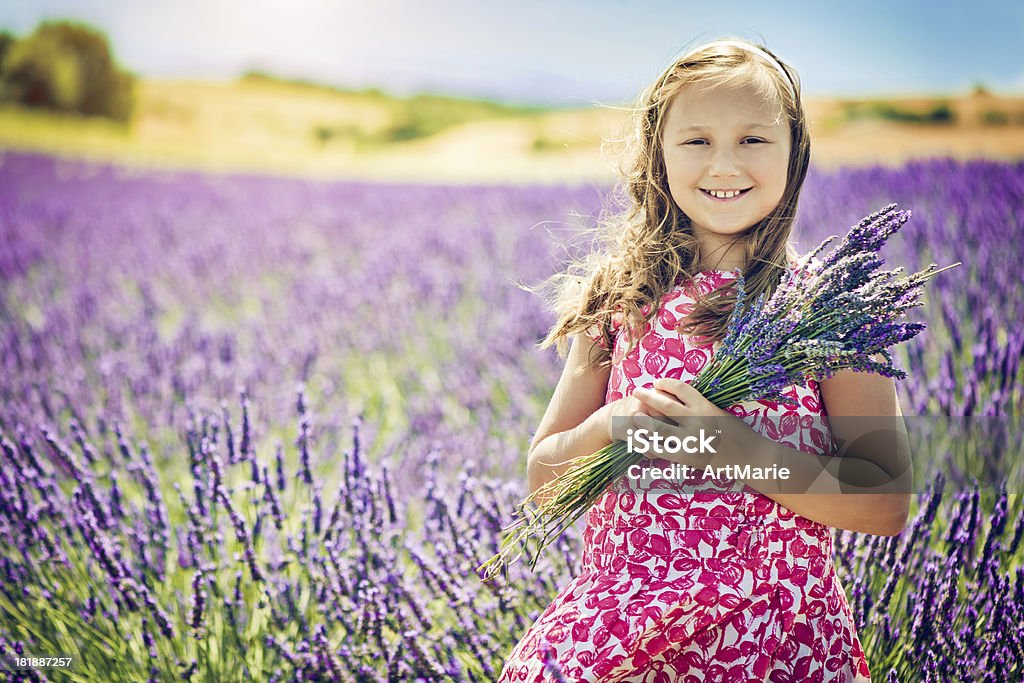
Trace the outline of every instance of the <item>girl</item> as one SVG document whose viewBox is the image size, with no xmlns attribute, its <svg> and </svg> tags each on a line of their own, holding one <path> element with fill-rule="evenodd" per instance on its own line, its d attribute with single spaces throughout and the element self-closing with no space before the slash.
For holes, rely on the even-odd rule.
<svg viewBox="0 0 1024 683">
<path fill-rule="evenodd" d="M 675 62 L 643 93 L 635 120 L 637 152 L 625 184 L 631 205 L 606 248 L 555 277 L 559 318 L 540 348 L 556 343 L 561 356 L 571 334 L 567 363 L 532 443 L 527 464 L 529 489 L 534 491 L 566 470 L 573 458 L 598 451 L 646 417 L 712 417 L 744 422 L 743 454 L 751 464 L 784 463 L 798 481 L 812 481 L 832 439 L 856 439 L 855 427 L 830 424 L 827 416 L 857 415 L 900 416 L 893 379 L 845 370 L 826 380 L 788 388 L 799 408 L 768 401 L 745 402 L 721 411 L 688 385 L 710 358 L 726 330 L 735 269 L 742 270 L 750 296 L 775 291 L 785 270 L 799 264 L 789 238 L 811 151 L 796 73 L 764 47 L 741 40 L 717 40 L 693 50 Z M 500 681 L 555 681 L 552 658 L 566 681 L 868 681 L 869 671 L 852 615 L 832 561 L 832 527 L 892 536 L 903 529 L 909 510 L 909 494 L 842 495 L 782 493 L 774 481 L 713 481 L 709 490 L 678 496 L 661 479 L 655 488 L 624 476 L 587 513 L 581 571 L 528 630 L 506 661 Z M 898 468 L 910 465 L 906 455 L 885 454 Z M 648 466 L 671 465 L 657 457 Z"/>
</svg>

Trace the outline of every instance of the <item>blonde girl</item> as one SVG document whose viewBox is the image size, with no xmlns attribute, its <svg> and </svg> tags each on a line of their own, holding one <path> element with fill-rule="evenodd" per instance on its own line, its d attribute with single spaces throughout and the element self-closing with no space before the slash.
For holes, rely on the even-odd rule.
<svg viewBox="0 0 1024 683">
<path fill-rule="evenodd" d="M 724 336 L 736 270 L 742 271 L 750 296 L 774 291 L 785 271 L 799 263 L 789 237 L 811 154 L 797 73 L 763 45 L 728 38 L 702 45 L 677 60 L 643 93 L 635 111 L 635 151 L 623 185 L 628 209 L 608 222 L 604 247 L 551 279 L 558 319 L 540 348 L 555 344 L 567 363 L 530 447 L 527 468 L 531 493 L 566 470 L 573 458 L 593 453 L 621 437 L 626 424 L 643 424 L 645 418 L 670 418 L 682 428 L 688 418 L 712 418 L 745 423 L 733 445 L 748 465 L 788 467 L 792 478 L 787 490 L 811 490 L 832 444 L 858 438 L 855 426 L 830 422 L 829 416 L 900 416 L 893 379 L 845 370 L 826 380 L 788 388 L 798 407 L 760 400 L 718 409 L 689 385 Z M 665 480 L 643 482 L 624 476 L 587 512 L 580 571 L 527 631 L 506 660 L 500 681 L 554 681 L 556 668 L 566 681 L 869 681 L 870 674 L 847 600 L 832 560 L 833 528 L 893 536 L 903 530 L 909 510 L 909 494 L 786 493 L 775 481 L 712 481 L 709 489 L 685 494 Z M 867 454 L 860 466 L 885 470 L 909 465 L 904 451 Z M 652 465 L 692 462 L 683 453 L 677 458 L 654 458 Z"/>
</svg>

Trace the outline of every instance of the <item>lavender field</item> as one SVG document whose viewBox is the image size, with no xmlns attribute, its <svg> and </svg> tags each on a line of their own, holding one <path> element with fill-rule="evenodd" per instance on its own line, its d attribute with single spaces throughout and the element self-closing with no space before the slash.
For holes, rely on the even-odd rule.
<svg viewBox="0 0 1024 683">
<path fill-rule="evenodd" d="M 515 287 L 550 275 L 579 242 L 576 230 L 597 214 L 608 187 L 473 187 L 310 182 L 293 179 L 139 171 L 9 153 L 0 162 L 0 654 L 74 657 L 71 669 L 0 670 L 0 680 L 107 681 L 493 681 L 516 641 L 579 567 L 580 527 L 560 539 L 532 573 L 524 562 L 511 566 L 508 582 L 480 582 L 474 569 L 497 550 L 515 504 L 524 496 L 526 450 L 562 368 L 556 353 L 532 348 L 553 321 L 537 297 Z M 988 460 L 1021 463 L 1024 223 L 1024 163 L 933 161 L 883 168 L 809 174 L 797 224 L 801 252 L 892 201 L 914 215 L 885 251 L 889 267 L 964 262 L 931 282 L 917 316 L 930 327 L 898 351 L 896 360 L 911 376 L 898 386 L 906 416 L 984 416 L 1011 426 Z M 876 681 L 1024 680 L 1024 507 L 1019 479 L 990 488 L 946 478 L 922 488 L 906 531 L 891 539 L 836 530 L 837 562 Z M 947 453 L 915 453 L 915 463 L 945 457 Z"/>
</svg>

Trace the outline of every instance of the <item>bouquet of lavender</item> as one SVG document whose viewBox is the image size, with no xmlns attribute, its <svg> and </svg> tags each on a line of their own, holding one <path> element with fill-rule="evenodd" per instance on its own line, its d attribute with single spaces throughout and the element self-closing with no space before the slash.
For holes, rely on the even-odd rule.
<svg viewBox="0 0 1024 683">
<path fill-rule="evenodd" d="M 742 401 L 766 399 L 792 405 L 793 400 L 781 392 L 789 385 L 828 378 L 838 370 L 850 368 L 902 379 L 907 375 L 894 366 L 888 348 L 912 338 L 925 328 L 925 324 L 896 322 L 908 309 L 921 305 L 922 283 L 959 263 L 940 269 L 933 263 L 926 269 L 900 278 L 903 269 L 877 271 L 884 262 L 877 251 L 910 218 L 910 211 L 896 211 L 894 203 L 860 220 L 822 262 L 815 259 L 836 237 L 826 239 L 808 255 L 802 265 L 789 271 L 767 302 L 762 294 L 751 303 L 746 296 L 742 274 L 737 279 L 737 300 L 730 316 L 727 335 L 711 360 L 694 379 L 691 385 L 712 403 L 723 408 Z M 518 506 L 514 523 L 509 526 L 499 552 L 478 568 L 487 581 L 521 556 L 529 538 L 538 539 L 538 548 L 530 564 L 534 569 L 541 551 L 586 511 L 615 482 L 644 457 L 631 451 L 619 440 L 596 453 L 578 458 L 567 472 L 541 487 Z M 528 506 L 540 497 L 549 499 L 535 511 Z M 871 358 L 880 353 L 883 363 Z"/>
</svg>

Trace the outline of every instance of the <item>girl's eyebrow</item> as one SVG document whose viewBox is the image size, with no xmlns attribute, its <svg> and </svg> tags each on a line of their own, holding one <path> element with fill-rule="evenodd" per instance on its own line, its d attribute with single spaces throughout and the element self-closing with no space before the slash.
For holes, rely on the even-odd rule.
<svg viewBox="0 0 1024 683">
<path fill-rule="evenodd" d="M 775 127 L 771 124 L 757 123 L 748 123 L 743 126 L 744 128 L 749 129 L 757 128 L 768 129 Z M 711 126 L 699 124 L 695 124 L 690 126 L 680 128 L 679 131 L 700 130 L 710 128 Z"/>
</svg>

